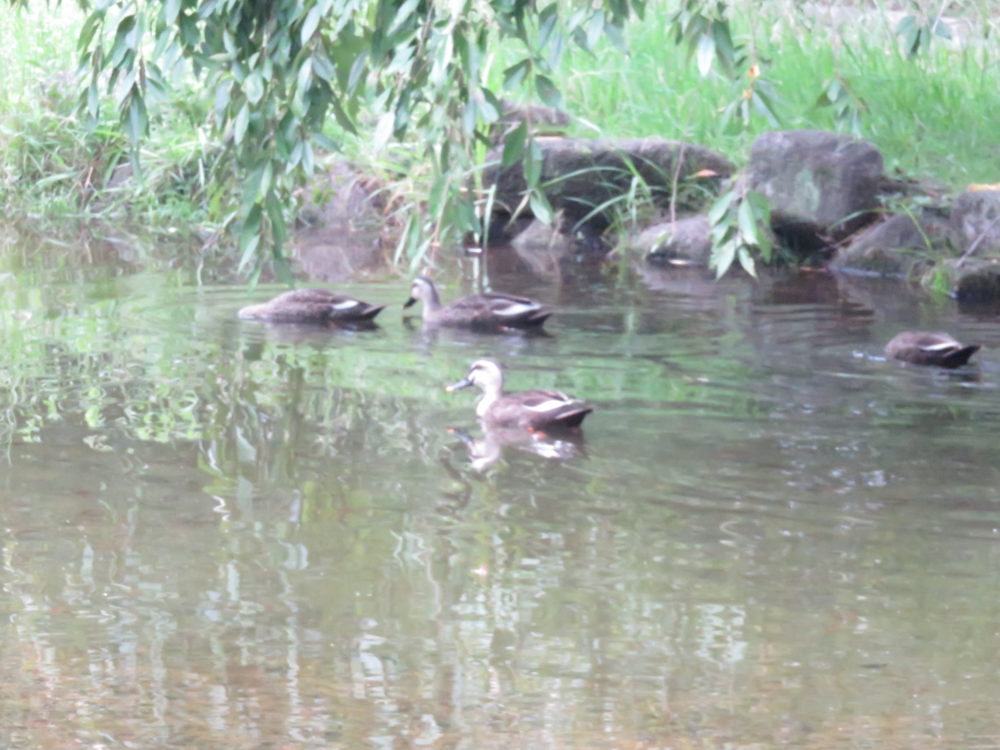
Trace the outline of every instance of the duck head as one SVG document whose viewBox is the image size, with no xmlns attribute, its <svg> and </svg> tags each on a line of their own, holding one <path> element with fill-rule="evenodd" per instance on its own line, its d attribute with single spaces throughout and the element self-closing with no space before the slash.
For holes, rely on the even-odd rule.
<svg viewBox="0 0 1000 750">
<path fill-rule="evenodd" d="M 422 301 L 426 304 L 433 306 L 439 304 L 439 300 L 436 288 L 431 280 L 424 276 L 418 276 L 412 281 L 409 297 L 403 305 L 404 309 L 412 306 L 418 301 Z"/>
<path fill-rule="evenodd" d="M 446 387 L 446 392 L 452 392 L 472 386 L 476 386 L 485 392 L 498 392 L 502 390 L 503 380 L 503 374 L 499 364 L 491 359 L 481 359 L 472 363 L 465 377 L 461 380 Z"/>
</svg>

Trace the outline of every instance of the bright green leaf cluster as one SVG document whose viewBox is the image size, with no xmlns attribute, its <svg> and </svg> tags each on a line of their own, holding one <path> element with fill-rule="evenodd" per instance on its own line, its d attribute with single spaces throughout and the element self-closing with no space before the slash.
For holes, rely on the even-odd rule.
<svg viewBox="0 0 1000 750">
<path fill-rule="evenodd" d="M 773 247 L 769 235 L 771 209 L 767 199 L 760 194 L 750 190 L 743 192 L 734 188 L 720 196 L 709 210 L 708 217 L 712 242 L 712 253 L 709 265 L 716 270 L 717 278 L 722 277 L 737 259 L 742 268 L 752 276 L 757 277 L 754 256 L 758 255 L 765 263 L 771 263 Z"/>
</svg>

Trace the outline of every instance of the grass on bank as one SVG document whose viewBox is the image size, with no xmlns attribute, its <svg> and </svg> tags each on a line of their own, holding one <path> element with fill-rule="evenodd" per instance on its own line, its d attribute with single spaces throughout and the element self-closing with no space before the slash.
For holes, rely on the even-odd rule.
<svg viewBox="0 0 1000 750">
<path fill-rule="evenodd" d="M 895 30 L 908 12 L 888 9 L 889 3 L 815 3 L 810 6 L 791 0 L 735 0 L 731 16 L 737 36 L 750 42 L 763 74 L 778 89 L 777 126 L 758 116 L 745 130 L 725 129 L 721 113 L 747 86 L 746 76 L 734 83 L 717 74 L 701 77 L 686 50 L 676 47 L 655 10 L 646 22 L 632 25 L 627 32 L 628 57 L 606 44 L 595 58 L 574 50 L 561 71 L 560 82 L 569 110 L 582 119 L 576 129 L 581 134 L 595 131 L 581 122 L 596 124 L 599 135 L 662 136 L 714 147 L 739 164 L 745 163 L 754 137 L 773 129 L 836 129 L 832 108 L 817 105 L 825 83 L 837 76 L 848 83 L 862 104 L 859 135 L 881 149 L 888 169 L 898 169 L 914 177 L 960 189 L 970 182 L 996 182 L 1000 165 L 1000 35 L 1000 2 L 965 3 L 963 15 L 943 17 L 953 38 L 934 37 L 929 48 L 909 59 Z"/>
<path fill-rule="evenodd" d="M 76 38 L 85 16 L 77 7 L 63 3 L 56 12 L 39 2 L 22 12 L 0 2 L 0 117 L 0 218 L 19 225 L 50 225 L 52 229 L 94 219 L 173 233 L 197 228 L 210 234 L 229 210 L 228 199 L 207 179 L 215 162 L 222 157 L 221 143 L 208 130 L 208 105 L 200 102 L 190 89 L 178 90 L 169 105 L 159 108 L 152 122 L 150 137 L 141 146 L 138 173 L 132 167 L 128 140 L 118 127 L 112 102 L 104 104 L 101 121 L 91 130 L 76 113 L 78 97 Z"/>
<path fill-rule="evenodd" d="M 745 128 L 723 128 L 721 113 L 747 83 L 712 74 L 701 77 L 686 49 L 676 46 L 668 31 L 668 2 L 661 0 L 648 7 L 646 20 L 627 29 L 628 55 L 605 43 L 594 57 L 571 49 L 557 77 L 576 134 L 587 136 L 663 136 L 708 145 L 744 165 L 752 142 L 759 133 L 776 128 L 836 128 L 831 108 L 816 106 L 823 84 L 836 75 L 847 81 L 862 104 L 859 135 L 879 146 L 889 168 L 960 191 L 969 182 L 995 182 L 1000 161 L 1000 34 L 994 0 L 964 4 L 962 43 L 935 38 L 929 50 L 908 59 L 894 30 L 900 16 L 888 3 L 807 5 L 791 0 L 734 0 L 731 18 L 739 38 L 747 41 L 764 75 L 777 89 L 777 126 L 758 116 Z M 75 116 L 75 40 L 83 14 L 66 4 L 55 14 L 39 1 L 24 13 L 0 4 L 0 214 L 9 221 L 29 221 L 37 226 L 97 218 L 147 227 L 212 234 L 225 220 L 235 201 L 227 186 L 213 186 L 207 177 L 222 154 L 221 141 L 208 130 L 208 107 L 189 90 L 181 91 L 153 116 L 151 135 L 142 146 L 140 174 L 131 173 L 126 139 L 115 128 L 112 105 L 105 107 L 105 121 L 89 132 Z M 404 143 L 373 154 L 370 139 L 331 132 L 351 159 L 381 174 L 395 200 L 386 201 L 406 212 L 426 203 L 429 171 L 421 169 Z M 494 68 L 498 76 L 508 51 L 499 50 Z"/>
</svg>

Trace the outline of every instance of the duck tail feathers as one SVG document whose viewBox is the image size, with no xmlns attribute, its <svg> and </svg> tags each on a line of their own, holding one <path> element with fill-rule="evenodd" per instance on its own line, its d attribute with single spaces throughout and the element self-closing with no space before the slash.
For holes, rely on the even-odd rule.
<svg viewBox="0 0 1000 750">
<path fill-rule="evenodd" d="M 359 315 L 359 319 L 364 320 L 371 320 L 377 316 L 387 305 L 370 305 Z"/>
<path fill-rule="evenodd" d="M 955 368 L 966 364 L 972 355 L 976 353 L 982 345 L 974 344 L 965 346 L 950 353 L 944 358 L 943 363 L 945 367 Z"/>
<path fill-rule="evenodd" d="M 579 427 L 585 417 L 593 411 L 592 407 L 576 406 L 562 412 L 555 417 L 554 422 L 559 425 L 566 427 Z"/>
</svg>

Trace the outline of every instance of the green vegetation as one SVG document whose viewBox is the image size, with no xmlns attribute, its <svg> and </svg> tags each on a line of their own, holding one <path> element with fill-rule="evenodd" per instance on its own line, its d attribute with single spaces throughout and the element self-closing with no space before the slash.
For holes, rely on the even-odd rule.
<svg viewBox="0 0 1000 750">
<path fill-rule="evenodd" d="M 287 199 L 296 180 L 305 179 L 338 151 L 381 179 L 402 237 L 394 257 L 398 265 L 422 263 L 435 248 L 453 246 L 461 234 L 477 230 L 487 202 L 466 188 L 477 183 L 486 146 L 474 138 L 497 116 L 496 94 L 562 104 L 572 116 L 571 133 L 598 136 L 659 135 L 708 145 L 742 164 L 755 135 L 773 128 L 841 129 L 869 139 L 883 151 L 890 169 L 947 186 L 996 181 L 999 123 L 996 1 L 969 3 L 941 19 L 918 4 L 814 4 L 808 11 L 792 0 L 734 0 L 727 5 L 690 0 L 659 0 L 645 9 L 646 21 L 618 28 L 630 6 L 610 2 L 608 14 L 588 17 L 543 11 L 507 28 L 519 5 L 495 2 L 490 24 L 476 31 L 476 17 L 435 17 L 441 28 L 426 29 L 416 2 L 342 28 L 338 37 L 323 25 L 321 6 L 306 4 L 270 56 L 252 57 L 255 30 L 234 49 L 226 14 L 206 21 L 227 67 L 196 47 L 189 8 L 177 1 L 140 13 L 114 5 L 90 15 L 67 6 L 52 14 L 40 2 L 23 9 L 0 5 L 0 38 L 5 74 L 0 91 L 0 206 L 8 220 L 36 225 L 92 219 L 162 231 L 196 232 L 238 252 L 244 269 L 259 268 L 267 257 L 280 261 L 280 248 L 296 208 Z M 84 102 L 94 121 L 77 116 L 76 43 L 82 30 L 83 68 L 94 74 Z M 136 154 L 118 125 L 119 115 L 133 138 L 149 130 Z M 180 57 L 193 59 L 205 75 L 196 81 Z M 506 156 L 531 154 L 519 140 Z M 750 257 L 732 244 L 728 257 Z M 540 193 L 532 205 L 545 212 Z M 145 78 L 133 76 L 141 60 Z"/>
</svg>

